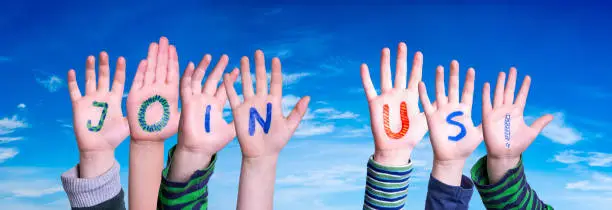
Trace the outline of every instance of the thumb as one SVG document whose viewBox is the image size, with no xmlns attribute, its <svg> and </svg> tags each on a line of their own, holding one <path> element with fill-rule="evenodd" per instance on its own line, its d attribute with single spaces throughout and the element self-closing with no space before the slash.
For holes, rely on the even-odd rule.
<svg viewBox="0 0 612 210">
<path fill-rule="evenodd" d="M 305 96 L 300 99 L 297 103 L 292 111 L 287 118 L 287 122 L 289 127 L 292 131 L 296 131 L 295 130 L 299 124 L 307 110 L 310 99 L 310 97 L 309 96 Z"/>
<path fill-rule="evenodd" d="M 550 123 L 553 119 L 553 117 L 551 114 L 547 114 L 543 116 L 534 121 L 530 127 L 533 129 L 537 130 L 537 133 L 540 133 L 546 125 Z"/>
</svg>

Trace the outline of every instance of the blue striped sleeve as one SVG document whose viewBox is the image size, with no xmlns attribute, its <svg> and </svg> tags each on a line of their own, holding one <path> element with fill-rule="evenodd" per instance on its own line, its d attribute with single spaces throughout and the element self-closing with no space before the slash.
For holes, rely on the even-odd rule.
<svg viewBox="0 0 612 210">
<path fill-rule="evenodd" d="M 375 161 L 370 157 L 367 166 L 367 172 L 365 196 L 363 209 L 390 210 L 396 210 L 403 209 L 407 195 L 410 175 L 413 169 L 411 162 L 402 166 L 385 166 Z"/>
</svg>

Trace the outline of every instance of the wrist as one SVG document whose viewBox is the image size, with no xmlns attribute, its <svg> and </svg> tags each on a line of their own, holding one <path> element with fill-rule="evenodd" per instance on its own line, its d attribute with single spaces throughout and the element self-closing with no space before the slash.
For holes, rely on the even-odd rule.
<svg viewBox="0 0 612 210">
<path fill-rule="evenodd" d="M 80 159 L 79 164 L 79 178 L 92 178 L 97 177 L 101 175 L 110 169 L 115 163 L 114 150 L 103 150 L 99 151 L 81 151 L 79 159 Z"/>
<path fill-rule="evenodd" d="M 169 166 L 168 180 L 175 182 L 187 182 L 194 173 L 199 170 L 203 170 L 207 168 L 212 160 L 212 155 L 207 153 L 197 152 L 181 147 L 177 146 L 172 156 L 172 161 Z"/>
<path fill-rule="evenodd" d="M 487 158 L 487 171 L 490 184 L 494 184 L 498 182 L 506 173 L 509 170 L 516 167 L 520 161 L 520 156 L 518 157 L 495 157 L 488 155 Z"/>
<path fill-rule="evenodd" d="M 278 154 L 274 155 L 263 156 L 253 157 L 245 157 L 243 156 L 242 160 L 242 164 L 247 167 L 267 168 L 276 166 L 278 158 Z"/>
<path fill-rule="evenodd" d="M 463 168 L 465 164 L 465 160 L 435 160 L 432 169 L 432 176 L 441 182 L 448 185 L 453 186 L 461 186 L 461 181 L 463 174 Z"/>
<path fill-rule="evenodd" d="M 380 150 L 376 149 L 373 155 L 373 160 L 382 165 L 389 166 L 402 166 L 408 164 L 409 162 L 412 149 L 404 149 L 384 150 Z"/>
</svg>

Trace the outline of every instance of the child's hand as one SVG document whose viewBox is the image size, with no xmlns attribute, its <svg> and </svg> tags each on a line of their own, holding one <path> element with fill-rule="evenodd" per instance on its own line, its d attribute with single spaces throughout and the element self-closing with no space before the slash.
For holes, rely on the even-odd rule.
<svg viewBox="0 0 612 210">
<path fill-rule="evenodd" d="M 241 59 L 241 75 L 242 81 L 244 102 L 241 103 L 233 85 L 236 79 L 232 78 L 228 73 L 224 76 L 224 82 L 232 110 L 238 138 L 241 147 L 243 158 L 276 157 L 294 133 L 307 109 L 309 101 L 309 96 L 302 97 L 288 117 L 283 116 L 281 104 L 282 96 L 282 77 L 280 60 L 277 58 L 272 59 L 272 67 L 270 91 L 268 95 L 268 89 L 264 55 L 262 51 L 258 50 L 255 54 L 256 82 L 256 94 L 254 93 L 249 66 L 249 60 L 246 56 Z"/>
<path fill-rule="evenodd" d="M 427 126 L 424 114 L 420 112 L 418 105 L 418 83 L 421 79 L 422 75 L 422 53 L 416 52 L 412 65 L 412 70 L 407 89 L 406 87 L 407 65 L 407 48 L 404 43 L 400 43 L 398 49 L 395 83 L 395 87 L 392 87 L 391 77 L 390 56 L 390 52 L 388 48 L 383 48 L 381 59 L 381 86 L 382 94 L 377 96 L 376 90 L 371 80 L 368 68 L 366 64 L 362 64 L 361 69 L 362 80 L 365 92 L 369 103 L 371 124 L 373 134 L 375 142 L 375 147 L 374 160 L 383 164 L 390 165 L 403 165 L 408 163 L 413 148 L 424 136 L 427 131 Z"/>
<path fill-rule="evenodd" d="M 193 152 L 206 154 L 211 156 L 220 150 L 231 140 L 235 137 L 234 122 L 228 124 L 223 117 L 223 109 L 227 99 L 225 88 L 222 84 L 217 88 L 218 83 L 228 62 L 228 57 L 223 55 L 209 76 L 203 88 L 201 82 L 205 74 L 206 69 L 211 61 L 211 55 L 206 55 L 200 62 L 196 69 L 191 61 L 186 69 L 181 81 L 181 88 L 182 108 L 179 129 L 180 129 L 177 149 L 183 149 Z M 230 76 L 234 80 L 238 75 L 238 70 L 234 70 Z"/>
<path fill-rule="evenodd" d="M 122 113 L 121 104 L 125 79 L 125 59 L 120 56 L 117 62 L 114 81 L 111 92 L 109 91 L 110 81 L 110 68 L 108 56 L 106 52 L 101 52 L 99 60 L 99 78 L 98 85 L 96 88 L 95 56 L 88 56 L 86 63 L 86 95 L 82 96 L 76 81 L 75 71 L 71 69 L 68 73 L 68 81 L 70 96 L 72 101 L 73 113 L 73 121 L 74 129 L 80 154 L 79 174 L 81 178 L 90 178 L 98 176 L 110 169 L 114 163 L 114 149 L 128 136 L 129 132 L 128 122 L 124 117 Z"/>
<path fill-rule="evenodd" d="M 489 83 L 485 83 L 482 96 L 483 104 L 482 112 L 484 137 L 487 149 L 487 167 L 490 179 L 493 184 L 503 177 L 506 171 L 516 166 L 520 159 L 521 154 L 533 141 L 545 126 L 553 119 L 552 115 L 547 114 L 539 118 L 530 126 L 525 124 L 523 114 L 530 86 L 530 77 L 526 75 L 515 101 L 514 96 L 517 74 L 516 68 L 511 68 L 508 79 L 508 83 L 504 90 L 505 77 L 505 73 L 501 71 L 498 77 L 494 96 L 493 105 L 491 105 L 490 92 L 490 87 Z"/>
<path fill-rule="evenodd" d="M 147 59 L 140 62 L 128 97 L 127 108 L 129 122 L 132 140 L 139 142 L 162 142 L 176 133 L 178 129 L 179 115 L 178 108 L 178 57 L 175 47 L 168 44 L 168 38 L 161 37 L 159 44 L 153 43 L 150 45 Z"/>
<path fill-rule="evenodd" d="M 459 100 L 459 65 L 457 61 L 452 61 L 450 68 L 449 90 L 447 98 L 445 91 L 444 76 L 444 70 L 442 66 L 438 66 L 436 70 L 436 96 L 435 107 L 430 102 L 424 82 L 419 83 L 419 93 L 423 107 L 425 111 L 430 132 L 430 138 L 434 153 L 434 165 L 432 169 L 432 176 L 446 184 L 457 186 L 461 184 L 462 170 L 466 159 L 472 153 L 482 140 L 482 132 L 474 126 L 471 116 L 473 97 L 475 73 L 474 69 L 470 68 L 467 73 L 461 100 Z"/>
<path fill-rule="evenodd" d="M 223 55 L 209 76 L 203 88 L 202 81 L 206 70 L 211 61 L 211 55 L 205 55 L 196 69 L 193 63 L 189 63 L 181 80 L 181 96 L 182 108 L 179 126 L 178 142 L 172 162 L 172 168 L 169 173 L 169 179 L 173 181 L 182 182 L 186 182 L 196 170 L 200 170 L 208 166 L 213 155 L 219 151 L 236 136 L 233 122 L 228 124 L 223 117 L 223 111 L 227 98 L 225 86 L 221 84 L 217 89 L 218 83 L 228 62 L 228 57 Z M 238 70 L 234 70 L 229 77 L 235 80 L 239 72 Z"/>
</svg>

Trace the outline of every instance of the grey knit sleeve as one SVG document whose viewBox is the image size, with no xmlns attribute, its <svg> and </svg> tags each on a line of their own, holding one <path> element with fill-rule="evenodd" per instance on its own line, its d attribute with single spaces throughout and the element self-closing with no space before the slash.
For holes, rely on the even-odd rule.
<svg viewBox="0 0 612 210">
<path fill-rule="evenodd" d="M 61 174 L 61 179 L 64 189 L 67 194 L 70 204 L 72 208 L 83 208 L 92 207 L 114 198 L 122 191 L 120 182 L 119 169 L 120 168 L 119 164 L 116 160 L 111 169 L 99 176 L 94 178 L 78 178 L 78 165 Z"/>
</svg>

